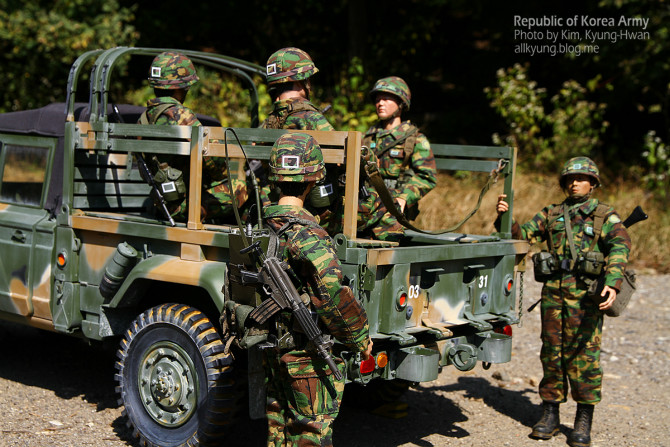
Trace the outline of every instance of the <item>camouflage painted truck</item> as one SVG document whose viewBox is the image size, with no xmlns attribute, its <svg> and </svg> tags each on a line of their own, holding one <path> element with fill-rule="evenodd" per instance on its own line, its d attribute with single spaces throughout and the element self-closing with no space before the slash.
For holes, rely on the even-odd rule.
<svg viewBox="0 0 670 447">
<path fill-rule="evenodd" d="M 129 60 L 140 60 L 145 68 L 161 49 L 117 48 L 85 53 L 71 67 L 66 102 L 39 109 L 0 114 L 0 318 L 93 341 L 120 339 L 116 365 L 117 394 L 139 444 L 152 446 L 209 445 L 224 436 L 239 407 L 247 409 L 238 396 L 248 388 L 249 414 L 262 417 L 262 374 L 257 343 L 264 338 L 249 332 L 244 318 L 259 304 L 260 295 L 228 283 L 229 264 L 240 261 L 241 231 L 265 246 L 269 236 L 256 217 L 243 229 L 234 222 L 210 222 L 201 220 L 200 206 L 203 155 L 231 157 L 231 175 L 244 176 L 243 151 L 252 159 L 268 159 L 271 146 L 283 131 L 258 129 L 258 97 L 253 78 L 263 74 L 262 67 L 214 54 L 184 51 L 198 66 L 235 75 L 249 92 L 249 128 L 228 129 L 201 115 L 202 127 L 135 125 L 144 107 L 112 104 L 111 74 L 128 67 Z M 333 350 L 346 361 L 346 380 L 363 385 L 373 380 L 433 381 L 443 367 L 453 366 L 465 372 L 480 362 L 486 364 L 510 362 L 512 346 L 511 325 L 518 324 L 515 277 L 528 246 L 510 238 L 511 222 L 503 218 L 502 232 L 491 235 L 453 233 L 430 235 L 409 231 L 401 245 L 357 238 L 356 209 L 359 191 L 361 136 L 360 132 L 310 132 L 322 146 L 327 165 L 345 170 L 343 233 L 333 236 L 346 281 L 367 311 L 375 347 L 373 360 L 366 362 L 336 345 Z M 171 226 L 154 207 L 148 184 L 141 178 L 134 155 L 140 153 L 176 154 L 190 158 L 188 221 Z M 504 178 L 504 192 L 513 198 L 514 148 L 434 145 L 438 169 L 491 173 Z M 87 101 L 75 102 L 77 84 L 88 85 Z M 84 72 L 91 74 L 88 82 L 80 81 Z"/>
</svg>

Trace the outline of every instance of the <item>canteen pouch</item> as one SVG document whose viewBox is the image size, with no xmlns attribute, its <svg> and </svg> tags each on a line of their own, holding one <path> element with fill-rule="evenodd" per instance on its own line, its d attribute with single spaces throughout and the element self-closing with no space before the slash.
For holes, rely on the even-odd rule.
<svg viewBox="0 0 670 447">
<path fill-rule="evenodd" d="M 612 306 L 608 309 L 604 311 L 605 315 L 612 317 L 617 317 L 621 315 L 628 305 L 632 296 L 636 289 L 636 278 L 634 270 L 625 270 L 624 273 L 620 289 Z M 588 290 L 588 294 L 595 303 L 598 304 L 602 303 L 605 299 L 601 295 L 605 280 L 605 275 L 603 274 L 596 279 L 592 281 Z"/>
<path fill-rule="evenodd" d="M 546 282 L 558 269 L 558 263 L 556 258 L 553 253 L 549 252 L 544 251 L 533 254 L 532 259 L 534 267 L 534 276 L 536 281 L 541 282 Z"/>
<path fill-rule="evenodd" d="M 154 175 L 154 182 L 158 185 L 163 196 L 167 202 L 170 202 L 182 199 L 186 196 L 186 186 L 183 177 L 182 171 L 172 167 L 169 166 L 165 167 L 161 167 Z"/>
<path fill-rule="evenodd" d="M 602 272 L 605 264 L 604 255 L 602 252 L 589 251 L 581 254 L 577 262 L 576 269 L 579 273 L 594 277 L 599 276 Z"/>
</svg>

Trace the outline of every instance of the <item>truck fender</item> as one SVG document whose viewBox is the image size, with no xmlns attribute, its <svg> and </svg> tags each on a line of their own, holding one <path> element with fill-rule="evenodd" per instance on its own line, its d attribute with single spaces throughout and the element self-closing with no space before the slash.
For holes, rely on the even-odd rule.
<svg viewBox="0 0 670 447">
<path fill-rule="evenodd" d="M 224 298 L 222 290 L 225 280 L 227 266 L 224 262 L 216 261 L 190 261 L 167 255 L 155 255 L 138 262 L 129 273 L 122 285 L 109 303 L 107 307 L 115 308 L 121 305 L 124 297 L 129 289 L 136 280 L 148 280 L 187 285 L 205 289 L 211 297 L 214 304 L 219 310 L 223 310 Z"/>
</svg>

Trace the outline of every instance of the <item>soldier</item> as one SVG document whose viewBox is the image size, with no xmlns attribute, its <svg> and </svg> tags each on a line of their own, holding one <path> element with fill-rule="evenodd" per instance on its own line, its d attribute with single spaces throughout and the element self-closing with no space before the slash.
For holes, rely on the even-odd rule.
<svg viewBox="0 0 670 447">
<path fill-rule="evenodd" d="M 200 122 L 192 110 L 183 105 L 190 87 L 196 83 L 199 79 L 191 60 L 182 54 L 174 52 L 163 52 L 155 57 L 150 67 L 148 79 L 156 97 L 147 101 L 147 109 L 138 121 L 143 124 L 201 126 Z M 201 219 L 218 219 L 231 216 L 233 212 L 226 164 L 223 158 L 205 156 L 203 160 L 203 189 L 201 205 Z M 189 160 L 185 157 L 177 157 L 153 156 L 149 164 L 155 179 L 159 184 L 168 181 L 175 181 L 175 191 L 164 194 L 170 213 L 175 220 L 185 221 L 188 213 L 187 196 L 187 184 L 189 177 Z M 242 204 L 248 199 L 246 183 L 237 179 L 232 179 L 233 187 L 238 203 Z"/>
<path fill-rule="evenodd" d="M 261 126 L 262 128 L 278 129 L 325 130 L 323 131 L 335 130 L 332 126 L 318 109 L 310 102 L 311 88 L 311 77 L 319 71 L 307 52 L 297 48 L 289 47 L 280 49 L 271 55 L 266 64 L 268 90 L 273 100 L 273 110 Z"/>
<path fill-rule="evenodd" d="M 283 134 L 274 144 L 270 159 L 270 179 L 280 190 L 279 202 L 264 209 L 264 217 L 269 226 L 277 232 L 280 242 L 280 256 L 288 265 L 288 271 L 299 292 L 307 295 L 309 305 L 319 318 L 320 325 L 350 351 L 361 353 L 364 360 L 369 358 L 372 347 L 366 314 L 349 287 L 342 285 L 342 271 L 331 238 L 317 223 L 315 217 L 304 208 L 305 199 L 317 181 L 325 176 L 325 166 L 320 148 L 311 136 L 299 133 Z M 324 361 L 311 349 L 304 334 L 294 330 L 290 315 L 278 314 L 276 337 L 280 339 L 293 339 L 289 345 L 264 350 L 264 361 L 267 373 L 268 397 L 266 410 L 269 431 L 268 446 L 299 445 L 332 446 L 332 423 L 337 416 L 344 387 L 344 380 L 336 380 Z M 292 337 L 281 337 L 288 331 Z"/>
<path fill-rule="evenodd" d="M 614 209 L 591 197 L 593 190 L 600 185 L 599 170 L 593 161 L 585 157 L 575 157 L 565 163 L 558 182 L 568 197 L 561 203 L 545 207 L 528 222 L 522 225 L 514 223 L 512 229 L 513 237 L 533 242 L 546 241 L 552 262 L 548 262 L 541 297 L 542 342 L 541 357 L 544 374 L 539 387 L 539 393 L 543 403 L 543 415 L 533 428 L 530 437 L 538 439 L 549 439 L 559 432 L 559 405 L 567 400 L 568 386 L 578 407 L 573 430 L 568 437 L 568 445 L 581 447 L 590 446 L 590 436 L 594 407 L 601 399 L 602 370 L 600 360 L 603 312 L 612 306 L 621 285 L 631 245 L 628 233 Z M 603 302 L 598 305 L 587 293 L 590 274 L 598 275 L 578 260 L 587 252 L 602 252 L 602 267 L 605 274 L 605 285 L 601 295 Z M 510 208 L 504 194 L 499 196 L 496 209 L 499 217 Z"/>
<path fill-rule="evenodd" d="M 396 201 L 401 211 L 412 221 L 418 214 L 418 201 L 436 186 L 436 166 L 434 156 L 427 139 L 410 120 L 402 122 L 401 113 L 409 110 L 411 102 L 411 92 L 405 81 L 397 76 L 378 79 L 370 93 L 370 97 L 374 100 L 379 121 L 364 134 L 363 145 L 367 146 L 378 161 L 379 171 L 389 191 Z M 391 216 L 388 212 L 381 220 L 381 227 L 387 227 L 392 231 L 396 227 Z M 374 209 L 369 200 L 361 204 L 361 208 Z M 379 238 L 389 238 L 378 230 L 374 230 Z"/>
</svg>

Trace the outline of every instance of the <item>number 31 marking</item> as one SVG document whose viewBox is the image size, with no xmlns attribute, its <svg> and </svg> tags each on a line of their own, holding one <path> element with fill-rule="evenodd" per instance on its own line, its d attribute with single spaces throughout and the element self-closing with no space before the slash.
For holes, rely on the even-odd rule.
<svg viewBox="0 0 670 447">
<path fill-rule="evenodd" d="M 479 277 L 479 282 L 478 287 L 481 288 L 485 288 L 487 287 L 488 279 L 488 275 L 484 275 Z"/>
</svg>

